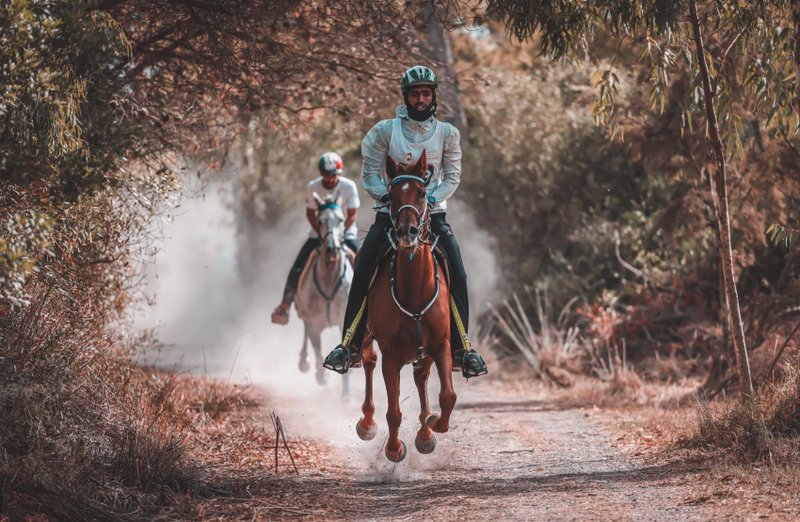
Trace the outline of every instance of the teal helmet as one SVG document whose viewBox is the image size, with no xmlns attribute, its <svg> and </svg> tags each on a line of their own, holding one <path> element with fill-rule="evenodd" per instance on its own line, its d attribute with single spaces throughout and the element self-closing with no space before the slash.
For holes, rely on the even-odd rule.
<svg viewBox="0 0 800 522">
<path fill-rule="evenodd" d="M 343 171 L 343 159 L 335 152 L 327 152 L 322 154 L 318 163 L 319 170 L 321 174 L 333 174 L 340 175 Z"/>
<path fill-rule="evenodd" d="M 400 84 L 402 92 L 405 93 L 413 86 L 418 85 L 427 85 L 433 87 L 435 90 L 438 86 L 438 81 L 436 76 L 430 68 L 420 65 L 416 65 L 405 71 L 402 77 Z"/>
</svg>

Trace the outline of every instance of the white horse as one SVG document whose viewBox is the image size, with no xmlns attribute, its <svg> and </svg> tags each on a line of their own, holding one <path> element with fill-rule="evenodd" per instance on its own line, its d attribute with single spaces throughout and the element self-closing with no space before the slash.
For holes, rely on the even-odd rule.
<svg viewBox="0 0 800 522">
<path fill-rule="evenodd" d="M 321 332 L 329 327 L 337 327 L 341 331 L 347 299 L 353 276 L 353 265 L 350 252 L 343 242 L 345 218 L 338 191 L 322 200 L 315 192 L 318 208 L 317 219 L 320 244 L 311 255 L 298 284 L 298 289 L 295 299 L 295 304 L 298 315 L 304 322 L 304 338 L 300 358 L 299 367 L 302 372 L 307 372 L 309 368 L 307 357 L 307 344 L 310 339 L 316 358 L 316 379 L 319 384 L 325 384 L 327 374 L 322 367 L 323 357 L 321 351 Z M 349 378 L 344 374 L 342 394 L 349 394 Z"/>
</svg>

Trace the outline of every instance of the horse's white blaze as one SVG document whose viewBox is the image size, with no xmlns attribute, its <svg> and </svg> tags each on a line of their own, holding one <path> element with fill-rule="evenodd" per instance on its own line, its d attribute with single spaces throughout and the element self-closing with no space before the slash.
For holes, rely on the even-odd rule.
<svg viewBox="0 0 800 522">
<path fill-rule="evenodd" d="M 401 187 L 404 192 L 408 190 L 410 185 L 409 184 L 407 181 L 406 183 L 401 186 L 403 187 Z"/>
</svg>

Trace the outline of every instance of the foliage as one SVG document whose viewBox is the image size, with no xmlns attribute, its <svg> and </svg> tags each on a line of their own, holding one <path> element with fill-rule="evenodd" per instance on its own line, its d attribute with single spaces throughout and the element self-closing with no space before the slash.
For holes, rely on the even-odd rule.
<svg viewBox="0 0 800 522">
<path fill-rule="evenodd" d="M 533 293 L 526 287 L 522 300 L 517 293 L 499 307 L 491 307 L 491 313 L 498 325 L 499 332 L 515 350 L 522 354 L 525 360 L 533 370 L 536 377 L 544 379 L 551 378 L 547 372 L 549 366 L 561 367 L 563 365 L 579 366 L 583 352 L 579 329 L 568 323 L 570 303 L 560 312 L 557 318 L 553 317 L 547 292 L 537 290 Z M 535 311 L 535 325 L 529 320 L 527 309 L 532 305 Z M 523 300 L 530 301 L 523 304 Z"/>
<path fill-rule="evenodd" d="M 714 101 L 728 149 L 734 156 L 742 152 L 742 139 L 746 131 L 738 98 L 743 94 L 754 98 L 752 110 L 764 118 L 765 126 L 773 131 L 799 128 L 793 87 L 795 59 L 791 28 L 791 2 L 780 0 L 769 2 L 703 2 L 699 5 L 701 22 L 710 39 L 709 56 L 712 66 Z M 542 41 L 541 52 L 553 58 L 597 58 L 595 40 L 606 31 L 619 41 L 626 40 L 640 49 L 640 59 L 649 66 L 650 106 L 662 114 L 666 108 L 667 90 L 673 75 L 681 69 L 693 70 L 695 42 L 683 2 L 673 0 L 653 2 L 589 2 L 578 6 L 570 2 L 530 2 L 515 0 L 492 0 L 487 3 L 487 15 L 503 21 L 509 32 L 522 41 L 538 36 Z M 616 112 L 611 109 L 617 87 L 617 76 L 612 65 L 598 70 L 592 83 L 603 91 L 596 113 L 598 120 L 615 125 Z M 704 103 L 699 74 L 694 72 L 686 92 L 689 100 L 682 123 L 687 129 L 698 114 L 702 112 Z"/>
<path fill-rule="evenodd" d="M 716 413 L 708 409 L 703 410 L 697 432 L 692 438 L 686 441 L 689 445 L 701 447 L 725 459 L 741 462 L 765 461 L 775 464 L 794 462 L 797 458 L 798 440 L 800 440 L 800 424 L 798 420 L 800 401 L 800 370 L 795 366 L 786 379 L 778 384 L 763 387 L 750 402 L 723 405 L 722 411 Z"/>
<path fill-rule="evenodd" d="M 332 110 L 346 116 L 360 107 L 340 102 L 351 98 L 351 87 L 366 77 L 396 80 L 400 49 L 403 61 L 416 56 L 394 3 L 382 0 L 340 3 L 284 1 L 248 2 L 231 0 L 215 2 L 144 0 L 14 0 L 0 4 L 0 405 L 0 512 L 16 518 L 28 508 L 58 519 L 121 519 L 165 492 L 203 489 L 203 472 L 187 459 L 183 431 L 167 384 L 154 381 L 134 367 L 108 327 L 120 325 L 127 305 L 134 299 L 144 260 L 151 252 L 156 217 L 172 205 L 179 191 L 177 172 L 183 163 L 212 165 L 225 157 L 231 139 L 258 116 L 263 128 L 278 129 L 296 139 L 299 128 Z M 219 389 L 206 397 L 218 414 L 228 406 Z M 132 502 L 128 486 L 146 495 Z"/>
<path fill-rule="evenodd" d="M 470 113 L 469 141 L 464 147 L 463 192 L 498 240 L 502 266 L 511 286 L 522 284 L 548 285 L 556 307 L 579 295 L 586 310 L 602 301 L 603 289 L 619 304 L 600 309 L 617 312 L 629 353 L 638 356 L 658 350 L 671 357 L 675 346 L 686 344 L 686 354 L 706 353 L 715 344 L 713 327 L 707 325 L 719 312 L 716 232 L 707 195 L 709 149 L 701 133 L 687 132 L 703 103 L 697 93 L 691 71 L 677 65 L 688 57 L 670 54 L 670 72 L 664 69 L 633 74 L 639 61 L 660 52 L 648 41 L 631 37 L 629 46 L 611 45 L 608 34 L 614 29 L 599 27 L 592 31 L 592 53 L 600 65 L 591 75 L 569 62 L 541 63 L 539 41 L 519 46 L 505 42 L 490 23 L 480 32 L 456 39 L 456 57 L 465 68 L 492 62 L 497 72 L 482 73 L 482 83 L 469 85 L 464 92 L 473 98 Z M 797 156 L 787 135 L 765 130 L 759 120 L 747 114 L 729 177 L 737 277 L 757 344 L 763 340 L 762 327 L 773 320 L 761 314 L 761 303 L 784 303 L 797 275 L 778 249 L 766 249 L 764 230 L 774 215 L 791 222 L 796 219 Z M 590 127 L 599 121 L 597 111 L 589 119 L 590 108 L 599 104 L 614 111 L 626 141 L 609 143 L 605 134 Z M 737 86 L 735 109 L 753 104 L 756 95 Z M 614 83 L 612 106 L 595 97 L 603 81 Z M 719 32 L 711 36 L 711 52 L 723 52 L 730 43 L 718 41 Z M 736 74 L 731 70 L 725 81 L 736 84 Z M 649 95 L 641 96 L 642 83 L 651 87 Z M 658 96 L 654 97 L 652 87 L 658 78 Z M 536 313 L 530 306 L 527 315 L 535 321 Z M 706 332 L 695 341 L 692 332 Z"/>
<path fill-rule="evenodd" d="M 767 228 L 766 233 L 772 243 L 777 244 L 784 243 L 787 248 L 790 248 L 794 241 L 796 241 L 797 237 L 800 233 L 800 230 L 796 229 L 777 223 L 773 223 Z"/>
</svg>

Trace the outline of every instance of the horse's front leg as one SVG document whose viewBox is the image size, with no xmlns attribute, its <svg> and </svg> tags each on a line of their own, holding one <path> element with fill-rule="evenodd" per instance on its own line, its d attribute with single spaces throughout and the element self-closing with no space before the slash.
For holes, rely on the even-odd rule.
<svg viewBox="0 0 800 522">
<path fill-rule="evenodd" d="M 406 445 L 398 438 L 399 429 L 402 419 L 402 415 L 399 402 L 400 388 L 400 370 L 402 366 L 399 362 L 392 357 L 386 355 L 391 351 L 382 351 L 382 371 L 387 391 L 388 405 L 386 417 L 389 428 L 389 436 L 385 448 L 385 454 L 390 461 L 399 462 L 405 458 L 407 451 Z"/>
<path fill-rule="evenodd" d="M 450 343 L 448 338 L 443 343 L 439 350 L 436 353 L 436 366 L 439 377 L 440 383 L 439 403 L 441 412 L 440 415 L 432 415 L 427 419 L 426 423 L 434 432 L 443 433 L 447 432 L 449 428 L 449 419 L 456 402 L 457 397 L 453 387 L 452 376 L 452 361 L 450 353 Z"/>
<path fill-rule="evenodd" d="M 357 424 L 356 429 L 358 436 L 363 440 L 371 440 L 376 436 L 377 426 L 374 417 L 375 408 L 373 394 L 373 383 L 374 371 L 377 361 L 377 354 L 374 348 L 371 337 L 367 336 L 362 346 L 362 354 L 365 377 L 365 398 L 362 407 L 362 417 Z"/>
<path fill-rule="evenodd" d="M 426 357 L 420 361 L 420 365 L 414 368 L 414 380 L 418 390 L 420 402 L 420 420 L 421 426 L 417 433 L 415 440 L 415 445 L 418 451 L 423 454 L 429 454 L 436 448 L 436 439 L 431 429 L 426 425 L 426 421 L 431 414 L 427 391 L 427 385 L 430 373 L 430 369 L 433 362 L 430 357 Z"/>
</svg>

